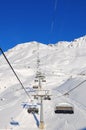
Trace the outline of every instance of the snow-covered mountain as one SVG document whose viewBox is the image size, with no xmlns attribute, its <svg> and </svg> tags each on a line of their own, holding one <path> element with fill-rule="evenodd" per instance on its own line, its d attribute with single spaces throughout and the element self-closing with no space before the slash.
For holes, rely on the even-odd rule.
<svg viewBox="0 0 86 130">
<path fill-rule="evenodd" d="M 39 53 L 40 65 L 40 71 L 45 75 L 46 79 L 46 83 L 42 83 L 43 89 L 48 89 L 50 90 L 52 95 L 51 98 L 52 100 L 48 101 L 44 100 L 43 102 L 44 108 L 44 116 L 45 130 L 85 130 L 86 128 L 86 104 L 85 100 L 86 96 L 86 81 L 85 83 L 86 77 L 86 36 L 81 37 L 70 42 L 62 41 L 55 44 L 50 44 L 46 45 L 41 43 L 35 42 L 36 41 L 25 43 L 19 44 L 13 48 L 4 53 L 5 54 L 10 62 L 19 78 L 28 92 L 30 96 L 30 98 L 28 98 L 9 66 L 3 56 L 4 55 L 0 55 L 0 130 L 37 130 L 39 129 L 37 124 L 40 122 L 40 112 L 34 116 L 35 115 L 27 113 L 27 108 L 23 108 L 23 104 L 27 102 L 28 103 L 36 104 L 40 101 L 33 99 L 32 93 L 31 91 L 35 82 L 34 83 L 34 78 L 38 69 L 37 68 L 37 61 L 38 55 Z M 59 103 L 66 103 L 64 102 L 71 104 L 74 108 L 74 114 L 55 114 L 54 111 L 55 106 Z M 65 96 L 62 94 L 69 92 L 69 96 Z M 18 125 L 13 125 L 12 123 L 13 119 L 17 124 Z M 39 108 L 40 110 L 40 106 L 38 106 Z M 77 87 L 74 89 L 72 88 Z"/>
</svg>

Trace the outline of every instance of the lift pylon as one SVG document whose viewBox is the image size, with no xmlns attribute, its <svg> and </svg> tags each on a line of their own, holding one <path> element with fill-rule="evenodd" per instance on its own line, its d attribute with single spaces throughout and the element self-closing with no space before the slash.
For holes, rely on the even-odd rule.
<svg viewBox="0 0 86 130">
<path fill-rule="evenodd" d="M 43 112 L 43 96 L 39 97 L 41 98 L 41 102 L 40 113 L 40 122 L 39 127 L 40 129 L 44 129 L 44 125 Z"/>
<path fill-rule="evenodd" d="M 37 93 L 31 96 L 38 97 L 40 97 L 40 103 L 41 101 L 40 110 L 40 121 L 39 128 L 43 130 L 44 128 L 44 120 L 43 116 L 44 118 L 43 113 L 43 101 L 46 96 L 50 96 L 48 97 L 52 96 L 49 94 L 49 90 L 36 90 L 35 92 Z"/>
</svg>

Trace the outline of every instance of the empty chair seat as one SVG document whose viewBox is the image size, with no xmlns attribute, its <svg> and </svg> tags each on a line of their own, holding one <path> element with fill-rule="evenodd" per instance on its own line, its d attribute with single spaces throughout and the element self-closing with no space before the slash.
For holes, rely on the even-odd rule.
<svg viewBox="0 0 86 130">
<path fill-rule="evenodd" d="M 58 105 L 56 105 L 54 112 L 60 114 L 60 113 L 67 114 L 73 114 L 74 113 L 74 109 L 73 106 L 69 105 L 71 104 L 66 103 L 62 103 Z"/>
</svg>

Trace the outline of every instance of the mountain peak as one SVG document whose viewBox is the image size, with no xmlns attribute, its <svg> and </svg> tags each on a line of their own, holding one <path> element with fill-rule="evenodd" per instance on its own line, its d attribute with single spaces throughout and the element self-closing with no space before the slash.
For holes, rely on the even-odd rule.
<svg viewBox="0 0 86 130">
<path fill-rule="evenodd" d="M 73 42 L 72 40 L 69 46 L 70 47 L 75 47 L 73 48 L 79 47 L 83 48 L 84 46 L 86 49 L 86 35 L 84 36 L 76 39 L 75 38 Z"/>
</svg>

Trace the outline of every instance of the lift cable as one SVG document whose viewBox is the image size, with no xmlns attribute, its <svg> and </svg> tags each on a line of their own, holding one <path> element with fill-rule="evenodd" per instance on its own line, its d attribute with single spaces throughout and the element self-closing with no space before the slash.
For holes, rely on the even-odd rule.
<svg viewBox="0 0 86 130">
<path fill-rule="evenodd" d="M 67 96 L 66 99 L 67 98 L 70 98 L 68 96 L 66 95 L 69 95 L 69 93 L 77 88 L 82 84 L 85 82 L 86 82 L 86 80 L 85 80 L 81 82 L 73 88 L 69 90 L 65 93 L 61 93 L 58 89 L 57 91 L 62 95 L 58 96 L 55 96 L 56 99 L 58 97 L 59 98 L 64 96 Z M 80 102 L 76 100 L 74 101 L 81 105 L 85 108 L 85 112 L 86 110 L 86 106 Z M 72 100 L 73 100 L 73 99 L 72 98 Z"/>
<path fill-rule="evenodd" d="M 81 82 L 77 85 L 71 89 L 64 93 L 62 93 L 58 90 L 55 91 L 57 91 L 62 94 L 58 96 L 54 96 L 57 97 L 58 97 L 58 98 L 63 96 L 70 95 L 68 94 L 77 88 L 82 84 L 85 82 L 86 82 L 86 80 L 85 80 Z"/>
<path fill-rule="evenodd" d="M 9 64 L 10 67 L 17 79 L 24 90 L 27 96 L 30 98 L 30 96 L 23 85 L 16 73 L 13 68 L 6 56 L 1 48 L 0 49 L 0 50 L 8 64 Z"/>
<path fill-rule="evenodd" d="M 63 95 L 69 94 L 69 93 L 77 88 L 82 84 L 85 82 L 86 82 L 86 80 L 85 80 L 81 82 L 73 88 L 69 90 L 65 93 Z"/>
<path fill-rule="evenodd" d="M 86 106 L 80 102 L 72 98 L 71 98 L 72 101 L 79 104 L 79 105 L 83 106 L 85 111 L 86 111 Z M 64 93 L 61 93 L 59 90 L 58 93 L 59 91 L 61 95 L 62 94 L 63 95 L 57 96 L 56 95 L 56 99 L 58 97 L 59 98 L 65 96 L 66 96 L 67 99 L 71 99 L 66 95 L 69 94 L 67 92 L 63 94 Z M 85 82 L 84 80 L 83 84 Z M 82 83 L 78 84 L 81 85 L 81 84 Z M 77 84 L 77 86 L 78 86 L 78 85 Z M 73 88 L 73 90 L 74 90 L 74 89 Z"/>
</svg>

